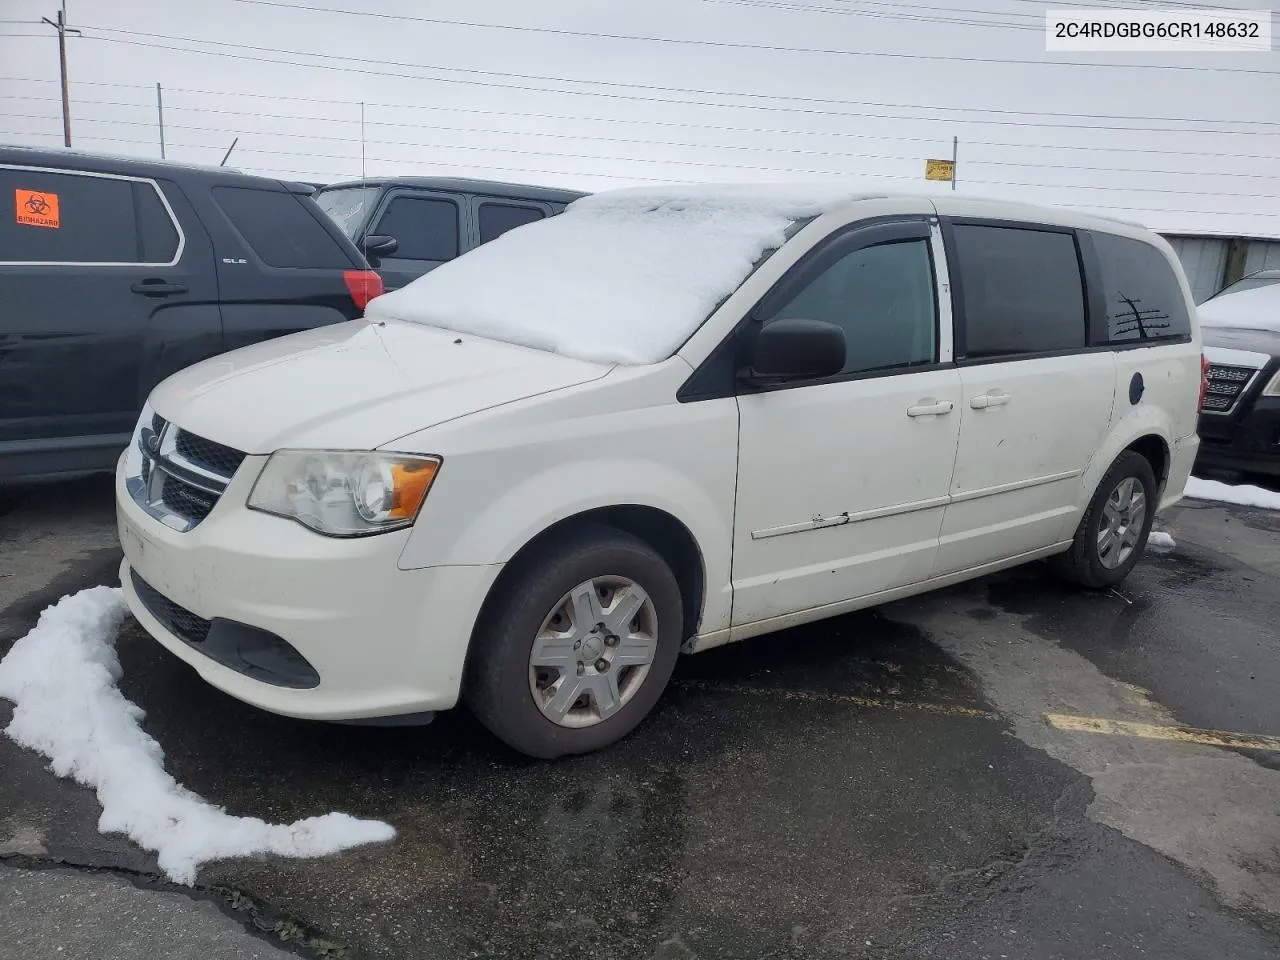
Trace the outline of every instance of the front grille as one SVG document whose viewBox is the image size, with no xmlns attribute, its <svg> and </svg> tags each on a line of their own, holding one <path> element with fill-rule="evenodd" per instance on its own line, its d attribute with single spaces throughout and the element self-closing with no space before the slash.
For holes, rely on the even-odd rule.
<svg viewBox="0 0 1280 960">
<path fill-rule="evenodd" d="M 1203 411 L 1217 413 L 1228 413 L 1234 408 L 1242 394 L 1257 372 L 1251 368 L 1219 364 L 1210 364 L 1208 374 L 1208 385 L 1203 404 Z"/>
<path fill-rule="evenodd" d="M 139 477 L 129 481 L 129 488 L 136 502 L 171 528 L 184 532 L 191 529 L 208 517 L 246 456 L 243 452 L 184 430 L 155 415 L 149 429 L 143 429 L 139 442 L 142 455 Z"/>
<path fill-rule="evenodd" d="M 196 523 L 206 518 L 216 504 L 220 496 L 192 486 L 172 474 L 163 476 L 160 501 L 170 511 Z"/>
<path fill-rule="evenodd" d="M 154 617 L 167 629 L 188 643 L 197 644 L 203 643 L 209 633 L 211 622 L 200 617 L 166 597 L 145 581 L 135 571 L 131 571 L 131 581 L 138 598 L 149 613 Z"/>
<path fill-rule="evenodd" d="M 229 481 L 243 461 L 246 454 L 227 446 L 186 431 L 178 430 L 175 442 L 175 450 L 179 455 L 211 472 L 224 476 Z"/>
</svg>

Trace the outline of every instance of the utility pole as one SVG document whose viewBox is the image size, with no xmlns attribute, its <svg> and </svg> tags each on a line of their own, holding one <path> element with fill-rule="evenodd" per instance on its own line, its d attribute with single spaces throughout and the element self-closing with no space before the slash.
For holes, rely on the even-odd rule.
<svg viewBox="0 0 1280 960">
<path fill-rule="evenodd" d="M 365 105 L 364 101 L 360 101 L 360 123 L 361 145 L 361 179 L 364 179 L 366 175 L 365 168 Z"/>
<path fill-rule="evenodd" d="M 955 191 L 956 187 L 956 182 L 958 170 L 958 136 L 953 136 L 953 143 L 952 174 L 951 180 L 952 184 L 952 190 Z"/>
<path fill-rule="evenodd" d="M 162 90 L 161 85 L 158 81 L 156 84 L 156 93 L 159 133 L 160 156 L 162 160 L 166 158 L 164 130 Z"/>
<path fill-rule="evenodd" d="M 66 45 L 66 35 L 69 33 L 78 35 L 80 31 L 76 29 L 68 28 L 66 24 L 66 0 L 62 0 L 61 8 L 58 13 L 56 22 L 46 17 L 42 17 L 42 22 L 54 27 L 58 34 L 61 83 L 62 112 L 64 135 L 64 145 L 69 148 L 72 144 L 69 105 L 69 96 Z"/>
</svg>

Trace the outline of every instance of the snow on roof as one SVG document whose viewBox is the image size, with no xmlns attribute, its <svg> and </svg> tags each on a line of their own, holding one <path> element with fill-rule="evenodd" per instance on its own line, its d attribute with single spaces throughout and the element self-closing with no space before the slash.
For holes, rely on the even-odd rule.
<svg viewBox="0 0 1280 960">
<path fill-rule="evenodd" d="M 1280 333 L 1280 282 L 1217 296 L 1197 306 L 1197 312 L 1202 326 L 1240 328 L 1266 330 Z"/>
<path fill-rule="evenodd" d="M 399 290 L 374 299 L 365 311 L 367 317 L 409 321 L 523 345 L 589 361 L 644 365 L 668 358 L 748 275 L 764 252 L 782 245 L 788 226 L 870 195 L 835 185 L 736 184 L 632 188 L 598 193 L 573 202 L 562 215 L 522 226 L 436 269 Z"/>
</svg>

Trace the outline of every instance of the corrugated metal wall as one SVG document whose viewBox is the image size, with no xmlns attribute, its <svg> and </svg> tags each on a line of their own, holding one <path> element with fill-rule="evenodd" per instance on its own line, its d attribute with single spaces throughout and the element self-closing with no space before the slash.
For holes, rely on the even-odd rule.
<svg viewBox="0 0 1280 960">
<path fill-rule="evenodd" d="M 1181 236 L 1165 236 L 1179 257 L 1185 271 L 1196 303 L 1203 302 L 1221 289 L 1229 242 L 1226 238 L 1204 238 Z"/>
<path fill-rule="evenodd" d="M 1244 274 L 1247 275 L 1265 269 L 1280 269 L 1280 241 L 1270 241 L 1256 240 L 1249 243 L 1246 252 Z"/>
</svg>

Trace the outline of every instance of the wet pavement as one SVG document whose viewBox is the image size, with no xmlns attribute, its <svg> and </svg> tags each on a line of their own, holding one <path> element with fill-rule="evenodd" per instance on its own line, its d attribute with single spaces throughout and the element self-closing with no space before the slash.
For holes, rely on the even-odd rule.
<svg viewBox="0 0 1280 960">
<path fill-rule="evenodd" d="M 119 641 L 126 695 L 140 704 L 177 780 L 231 812 L 284 821 L 337 809 L 392 822 L 397 840 L 317 861 L 227 861 L 202 868 L 192 903 L 218 905 L 247 928 L 313 955 L 364 957 L 648 957 L 1275 958 L 1280 946 L 1280 753 L 1060 729 L 1045 714 L 1280 736 L 1280 514 L 1191 504 L 1163 518 L 1178 543 L 1171 555 L 1147 557 L 1118 591 L 1095 594 L 1060 588 L 1037 565 L 912 600 L 685 658 L 657 711 L 629 740 L 601 754 L 553 763 L 525 761 L 496 744 L 461 710 L 425 728 L 378 729 L 297 722 L 260 713 L 209 688 L 130 623 Z M 0 652 L 32 626 L 39 610 L 70 590 L 114 580 L 117 558 L 108 484 L 92 481 L 16 496 L 0 507 Z M 44 771 L 41 760 L 0 737 L 0 871 L 73 864 L 164 891 L 151 857 L 120 837 L 98 835 L 93 795 Z"/>
</svg>

